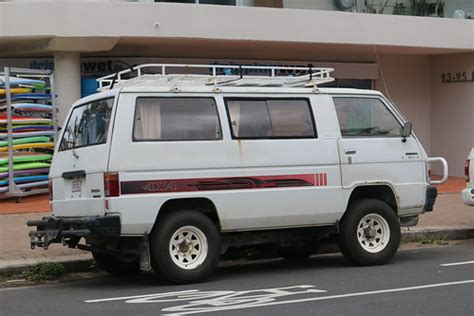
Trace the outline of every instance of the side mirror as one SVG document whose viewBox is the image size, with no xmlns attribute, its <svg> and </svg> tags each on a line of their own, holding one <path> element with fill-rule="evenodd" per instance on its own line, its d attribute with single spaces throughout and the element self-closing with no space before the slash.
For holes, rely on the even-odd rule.
<svg viewBox="0 0 474 316">
<path fill-rule="evenodd" d="M 406 138 L 412 134 L 412 123 L 410 122 L 405 122 L 401 130 L 402 142 L 406 142 Z"/>
</svg>

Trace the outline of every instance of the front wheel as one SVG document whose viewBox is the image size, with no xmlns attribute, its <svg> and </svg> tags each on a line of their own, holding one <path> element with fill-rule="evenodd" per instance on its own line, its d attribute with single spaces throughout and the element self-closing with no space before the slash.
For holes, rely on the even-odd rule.
<svg viewBox="0 0 474 316">
<path fill-rule="evenodd" d="M 386 203 L 382 201 L 374 199 L 365 199 L 356 202 L 349 207 L 348 212 L 344 217 L 340 224 L 339 245 L 342 253 L 348 260 L 358 265 L 368 266 L 385 264 L 393 257 L 399 247 L 401 236 L 399 221 L 393 209 Z"/>
<path fill-rule="evenodd" d="M 212 273 L 216 266 L 220 255 L 220 236 L 216 226 L 208 217 L 201 213 L 189 210 L 178 210 L 164 217 L 155 228 L 150 238 L 150 251 L 153 269 L 167 280 L 178 284 L 199 282 L 203 280 Z"/>
</svg>

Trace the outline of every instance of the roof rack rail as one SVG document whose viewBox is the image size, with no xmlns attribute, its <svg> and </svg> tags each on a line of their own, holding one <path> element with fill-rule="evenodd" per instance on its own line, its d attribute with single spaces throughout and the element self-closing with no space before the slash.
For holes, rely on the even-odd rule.
<svg viewBox="0 0 474 316">
<path fill-rule="evenodd" d="M 205 85 L 226 86 L 284 87 L 317 87 L 317 84 L 321 84 L 334 81 L 330 74 L 335 69 L 313 67 L 313 65 L 292 67 L 282 66 L 254 66 L 250 65 L 188 64 L 142 64 L 96 79 L 99 85 L 98 90 L 101 91 L 113 88 L 115 84 L 120 84 L 129 80 L 147 75 L 168 76 L 170 80 L 172 74 L 174 78 L 185 77 L 192 77 L 197 79 L 200 85 L 205 79 Z"/>
</svg>

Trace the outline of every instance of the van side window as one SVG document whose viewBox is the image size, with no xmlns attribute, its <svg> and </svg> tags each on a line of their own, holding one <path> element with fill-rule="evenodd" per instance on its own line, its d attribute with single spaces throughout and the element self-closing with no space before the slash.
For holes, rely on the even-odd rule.
<svg viewBox="0 0 474 316">
<path fill-rule="evenodd" d="M 287 138 L 315 138 L 316 134 L 310 106 L 308 100 L 304 99 L 268 99 L 264 98 L 252 99 L 243 99 L 225 98 L 233 139 Z"/>
<path fill-rule="evenodd" d="M 113 107 L 114 98 L 106 98 L 77 106 L 73 109 L 69 118 L 59 147 L 59 151 L 69 150 L 73 148 L 77 148 L 102 144 L 106 143 L 112 107 Z"/>
<path fill-rule="evenodd" d="M 401 124 L 387 108 L 383 102 L 377 98 L 351 97 L 334 97 L 333 99 L 339 122 L 342 137 L 365 137 L 369 136 L 384 137 L 401 137 Z"/>
<path fill-rule="evenodd" d="M 215 100 L 212 98 L 176 97 L 142 97 L 137 99 L 135 112 L 133 138 L 134 141 L 176 141 L 180 140 L 184 141 L 201 140 L 220 140 L 222 135 Z"/>
</svg>

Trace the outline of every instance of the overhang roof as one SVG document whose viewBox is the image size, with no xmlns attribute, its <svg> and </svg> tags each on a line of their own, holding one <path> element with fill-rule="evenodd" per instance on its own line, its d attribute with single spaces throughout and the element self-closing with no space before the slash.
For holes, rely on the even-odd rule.
<svg viewBox="0 0 474 316">
<path fill-rule="evenodd" d="M 179 4 L 110 2 L 103 3 L 85 2 L 64 3 L 52 2 L 16 3 L 0 3 L 0 56 L 11 57 L 49 56 L 56 51 L 79 51 L 82 55 L 166 57 L 263 59 L 288 60 L 309 60 L 322 59 L 335 61 L 342 60 L 373 61 L 376 53 L 387 54 L 428 55 L 469 52 L 474 51 L 474 21 L 436 18 L 362 14 L 327 11 Z"/>
</svg>

